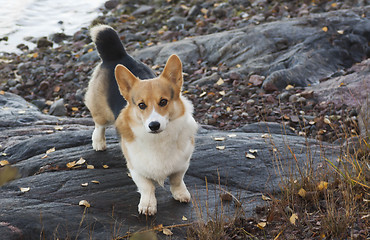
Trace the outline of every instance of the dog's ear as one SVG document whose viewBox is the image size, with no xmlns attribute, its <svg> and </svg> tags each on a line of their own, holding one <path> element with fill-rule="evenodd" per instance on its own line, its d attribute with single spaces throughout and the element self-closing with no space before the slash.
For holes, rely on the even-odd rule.
<svg viewBox="0 0 370 240">
<path fill-rule="evenodd" d="M 120 64 L 118 64 L 115 69 L 115 77 L 121 94 L 127 101 L 128 97 L 128 94 L 136 82 L 140 80 L 130 72 L 132 71 L 129 70 L 124 66 Z"/>
<path fill-rule="evenodd" d="M 182 69 L 182 65 L 181 61 L 177 55 L 171 55 L 168 59 L 164 69 L 161 75 L 161 77 L 163 77 L 170 81 L 178 87 L 180 93 L 182 87 L 183 81 Z"/>
</svg>

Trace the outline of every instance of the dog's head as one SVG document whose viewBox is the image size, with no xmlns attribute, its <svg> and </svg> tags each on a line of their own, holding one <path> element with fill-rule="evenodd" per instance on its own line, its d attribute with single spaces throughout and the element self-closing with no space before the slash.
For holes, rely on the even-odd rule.
<svg viewBox="0 0 370 240">
<path fill-rule="evenodd" d="M 167 124 L 171 121 L 183 115 L 185 110 L 184 106 L 180 98 L 181 90 L 183 82 L 182 71 L 182 64 L 179 58 L 175 55 L 171 55 L 168 60 L 164 69 L 160 76 L 152 79 L 145 80 L 141 80 L 134 76 L 127 68 L 122 65 L 117 65 L 115 69 L 115 75 L 121 95 L 125 98 L 128 103 L 127 108 L 130 108 L 131 115 L 130 118 L 138 124 L 143 124 L 144 128 L 150 133 L 159 133 L 166 129 Z"/>
</svg>

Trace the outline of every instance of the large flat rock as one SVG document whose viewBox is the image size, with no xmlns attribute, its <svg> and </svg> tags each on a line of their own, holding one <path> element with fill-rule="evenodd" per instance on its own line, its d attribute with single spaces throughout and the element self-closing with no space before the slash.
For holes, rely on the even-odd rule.
<svg viewBox="0 0 370 240">
<path fill-rule="evenodd" d="M 244 78 L 253 74 L 258 74 L 266 77 L 262 88 L 270 91 L 284 88 L 289 84 L 296 86 L 306 86 L 319 83 L 320 79 L 329 77 L 342 69 L 351 67 L 354 63 L 359 62 L 370 56 L 370 49 L 368 45 L 370 38 L 370 6 L 362 8 L 335 11 L 319 14 L 311 14 L 305 17 L 267 23 L 256 25 L 252 24 L 240 29 L 186 39 L 174 43 L 162 44 L 137 51 L 133 55 L 140 59 L 151 59 L 157 64 L 163 64 L 169 56 L 174 53 L 178 54 L 186 66 L 194 64 L 199 60 L 206 62 L 211 66 L 225 66 L 229 68 L 228 72 L 221 73 L 225 78 L 229 74 L 235 72 L 241 74 Z"/>
<path fill-rule="evenodd" d="M 297 173 L 297 166 L 304 168 L 309 165 L 315 168 L 321 165 L 324 156 L 330 159 L 336 159 L 338 153 L 335 146 L 321 145 L 314 141 L 290 134 L 276 124 L 264 123 L 247 126 L 237 131 L 227 132 L 201 129 L 196 139 L 196 149 L 193 155 L 190 167 L 185 177 L 185 181 L 193 197 L 193 202 L 188 204 L 179 203 L 172 198 L 167 183 L 164 188 L 157 187 L 158 212 L 155 217 L 138 216 L 137 209 L 139 195 L 133 182 L 129 177 L 114 129 L 109 129 L 107 133 L 108 150 L 104 152 L 96 152 L 91 148 L 92 119 L 76 120 L 46 116 L 17 96 L 6 93 L 0 96 L 0 116 L 7 116 L 0 119 L 2 160 L 6 160 L 19 171 L 18 177 L 0 187 L 0 236 L 4 239 L 37 239 L 41 236 L 46 238 L 97 239 L 108 239 L 161 224 L 165 226 L 189 223 L 207 218 L 208 213 L 211 217 L 217 211 L 223 211 L 225 215 L 232 215 L 235 208 L 235 202 L 223 202 L 222 209 L 219 195 L 227 191 L 239 199 L 246 215 L 253 215 L 256 206 L 263 204 L 262 195 L 281 191 L 278 184 Z M 174 234 L 171 239 L 183 239 L 187 229 L 178 227 L 172 230 Z M 68 168 L 65 164 L 84 158 L 86 163 L 76 168 Z M 90 208 L 79 206 L 79 200 L 86 200 L 91 204 Z M 245 156 L 251 149 L 256 151 L 254 160 Z M 86 164 L 94 165 L 94 169 L 87 169 Z M 29 188 L 28 192 L 22 192 L 19 188 Z M 158 234 L 160 239 L 165 239 L 166 235 Z M 56 148 L 54 152 L 45 153 L 52 148 Z M 225 139 L 221 141 L 215 141 L 215 137 Z M 88 182 L 86 188 L 80 185 Z M 184 215 L 188 220 L 182 220 Z M 5 174 L 3 169 L 0 174 Z M 269 134 L 263 133 L 269 130 Z M 321 150 L 324 146 L 325 152 Z"/>
</svg>

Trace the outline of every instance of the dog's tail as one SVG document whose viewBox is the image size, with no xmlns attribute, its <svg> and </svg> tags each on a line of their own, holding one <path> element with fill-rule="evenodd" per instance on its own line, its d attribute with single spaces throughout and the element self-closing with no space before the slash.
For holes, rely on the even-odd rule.
<svg viewBox="0 0 370 240">
<path fill-rule="evenodd" d="M 120 59 L 127 54 L 116 31 L 108 25 L 98 25 L 91 28 L 90 32 L 92 39 L 96 46 L 100 56 L 103 62 L 108 61 L 114 61 Z"/>
</svg>

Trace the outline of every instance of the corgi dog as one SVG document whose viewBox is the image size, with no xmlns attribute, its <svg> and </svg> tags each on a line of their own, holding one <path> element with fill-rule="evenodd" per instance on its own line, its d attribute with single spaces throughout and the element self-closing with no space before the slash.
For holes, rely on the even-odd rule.
<svg viewBox="0 0 370 240">
<path fill-rule="evenodd" d="M 95 126 L 92 136 L 92 147 L 97 151 L 102 151 L 106 149 L 105 128 L 114 123 L 120 138 L 120 144 L 131 176 L 136 185 L 141 196 L 138 208 L 139 214 L 154 215 L 157 211 L 157 201 L 155 195 L 156 182 L 163 187 L 165 181 L 169 176 L 170 190 L 174 199 L 183 202 L 189 202 L 192 198 L 183 180 L 185 174 L 189 166 L 191 156 L 194 150 L 194 140 L 198 127 L 193 117 L 193 104 L 181 94 L 183 82 L 182 69 L 182 64 L 179 58 L 175 54 L 169 57 L 162 73 L 158 76 L 147 66 L 128 55 L 125 50 L 116 31 L 107 25 L 100 25 L 92 28 L 91 33 L 92 39 L 96 46 L 102 61 L 95 69 L 89 83 L 85 98 L 85 103 L 91 113 Z"/>
</svg>

